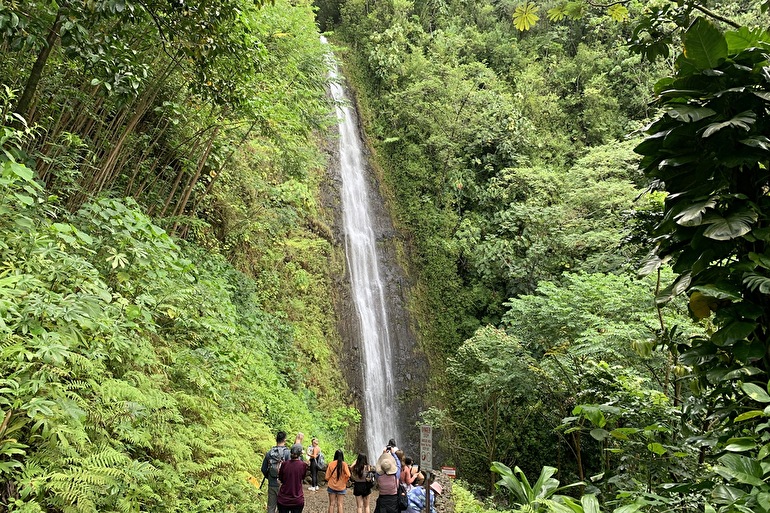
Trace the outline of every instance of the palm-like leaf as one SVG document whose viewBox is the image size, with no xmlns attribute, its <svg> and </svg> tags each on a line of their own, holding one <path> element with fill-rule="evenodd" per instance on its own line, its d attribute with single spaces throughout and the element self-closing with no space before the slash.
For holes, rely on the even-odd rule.
<svg viewBox="0 0 770 513">
<path fill-rule="evenodd" d="M 519 30 L 524 31 L 528 31 L 535 25 L 539 18 L 536 14 L 540 8 L 533 3 L 528 2 L 523 5 L 518 6 L 515 10 L 513 17 L 514 26 Z"/>
<path fill-rule="evenodd" d="M 544 466 L 539 477 L 532 489 L 533 494 L 538 498 L 545 498 L 550 497 L 559 486 L 559 481 L 556 479 L 551 477 L 557 472 L 556 468 L 548 466 Z"/>
</svg>

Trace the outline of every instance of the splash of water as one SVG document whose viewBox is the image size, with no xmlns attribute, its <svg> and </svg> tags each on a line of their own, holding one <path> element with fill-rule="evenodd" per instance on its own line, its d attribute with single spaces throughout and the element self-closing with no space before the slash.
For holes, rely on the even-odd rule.
<svg viewBox="0 0 770 513">
<path fill-rule="evenodd" d="M 366 179 L 365 158 L 362 149 L 355 111 L 351 106 L 341 82 L 337 66 L 330 59 L 330 71 L 331 93 L 335 102 L 339 128 L 339 145 L 341 188 L 341 200 L 346 260 L 349 271 L 353 298 L 359 323 L 360 345 L 363 349 L 364 425 L 368 454 L 371 461 L 378 456 L 389 439 L 399 440 L 394 372 L 394 366 L 384 288 L 380 273 L 376 235 L 373 227 L 370 197 L 370 184 Z"/>
</svg>

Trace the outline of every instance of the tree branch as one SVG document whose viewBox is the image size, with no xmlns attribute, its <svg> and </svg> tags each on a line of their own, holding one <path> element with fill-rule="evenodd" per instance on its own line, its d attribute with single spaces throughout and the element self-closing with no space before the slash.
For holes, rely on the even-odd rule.
<svg viewBox="0 0 770 513">
<path fill-rule="evenodd" d="M 734 28 L 740 28 L 739 24 L 725 17 L 711 11 L 705 7 L 697 3 L 691 3 L 690 6 L 698 10 L 710 17 L 717 20 L 727 24 Z"/>
<path fill-rule="evenodd" d="M 623 4 L 627 3 L 627 0 L 620 0 L 606 4 L 602 4 L 588 0 L 587 1 L 587 2 L 590 6 L 598 8 L 607 8 L 611 7 L 615 5 Z"/>
</svg>

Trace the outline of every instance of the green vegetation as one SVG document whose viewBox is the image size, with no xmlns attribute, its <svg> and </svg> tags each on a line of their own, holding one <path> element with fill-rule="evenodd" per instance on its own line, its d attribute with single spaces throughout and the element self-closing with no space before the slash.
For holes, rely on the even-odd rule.
<svg viewBox="0 0 770 513">
<path fill-rule="evenodd" d="M 325 447 L 344 447 L 358 422 L 337 361 L 341 348 L 334 312 L 335 279 L 344 272 L 323 203 L 325 130 L 334 122 L 325 92 L 326 70 L 316 22 L 333 33 L 351 81 L 385 196 L 406 239 L 401 252 L 416 283 L 409 302 L 421 349 L 431 361 L 425 420 L 440 430 L 440 456 L 465 479 L 454 495 L 458 512 L 483 513 L 490 510 L 631 513 L 638 511 L 770 512 L 770 360 L 770 202 L 770 36 L 762 23 L 769 1 L 548 2 L 544 1 L 342 0 L 251 2 L 245 0 L 46 2 L 23 0 L 0 4 L 0 508 L 0 512 L 262 511 L 257 468 L 277 429 L 317 434 Z"/>
<path fill-rule="evenodd" d="M 263 511 L 264 495 L 258 468 L 278 429 L 318 436 L 324 448 L 343 447 L 357 426 L 359 415 L 350 403 L 336 357 L 341 347 L 329 290 L 341 265 L 319 200 L 324 161 L 315 133 L 329 122 L 323 57 L 311 7 L 305 2 L 225 2 L 13 2 L 0 5 L 0 146 L 0 312 L 0 512 L 193 511 Z"/>
<path fill-rule="evenodd" d="M 442 449 L 463 478 L 508 509 L 568 511 L 770 511 L 766 489 L 767 428 L 766 424 L 768 324 L 767 205 L 768 179 L 768 35 L 758 21 L 768 2 L 622 2 L 600 5 L 589 2 L 367 2 L 320 2 L 320 17 L 346 46 L 345 61 L 358 89 L 358 101 L 401 226 L 409 233 L 417 285 L 412 309 L 420 328 L 420 343 L 431 358 L 434 396 L 424 418 L 442 430 Z M 507 474 L 522 483 L 556 467 L 560 483 L 583 481 L 583 498 L 528 502 L 506 496 L 510 483 L 491 474 L 489 468 L 520 468 Z"/>
</svg>

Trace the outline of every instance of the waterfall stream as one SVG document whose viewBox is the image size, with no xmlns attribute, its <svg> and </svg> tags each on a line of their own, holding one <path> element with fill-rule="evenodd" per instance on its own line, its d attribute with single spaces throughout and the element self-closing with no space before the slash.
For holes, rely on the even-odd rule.
<svg viewBox="0 0 770 513">
<path fill-rule="evenodd" d="M 331 93 L 336 105 L 339 129 L 339 152 L 341 187 L 341 203 L 346 259 L 359 328 L 359 346 L 362 350 L 362 380 L 364 392 L 364 406 L 363 417 L 368 456 L 372 463 L 391 437 L 399 442 L 394 373 L 394 364 L 384 284 L 380 274 L 377 236 L 372 219 L 371 193 L 370 188 L 374 186 L 367 178 L 365 161 L 355 113 L 342 85 L 336 64 L 330 62 Z"/>
</svg>

